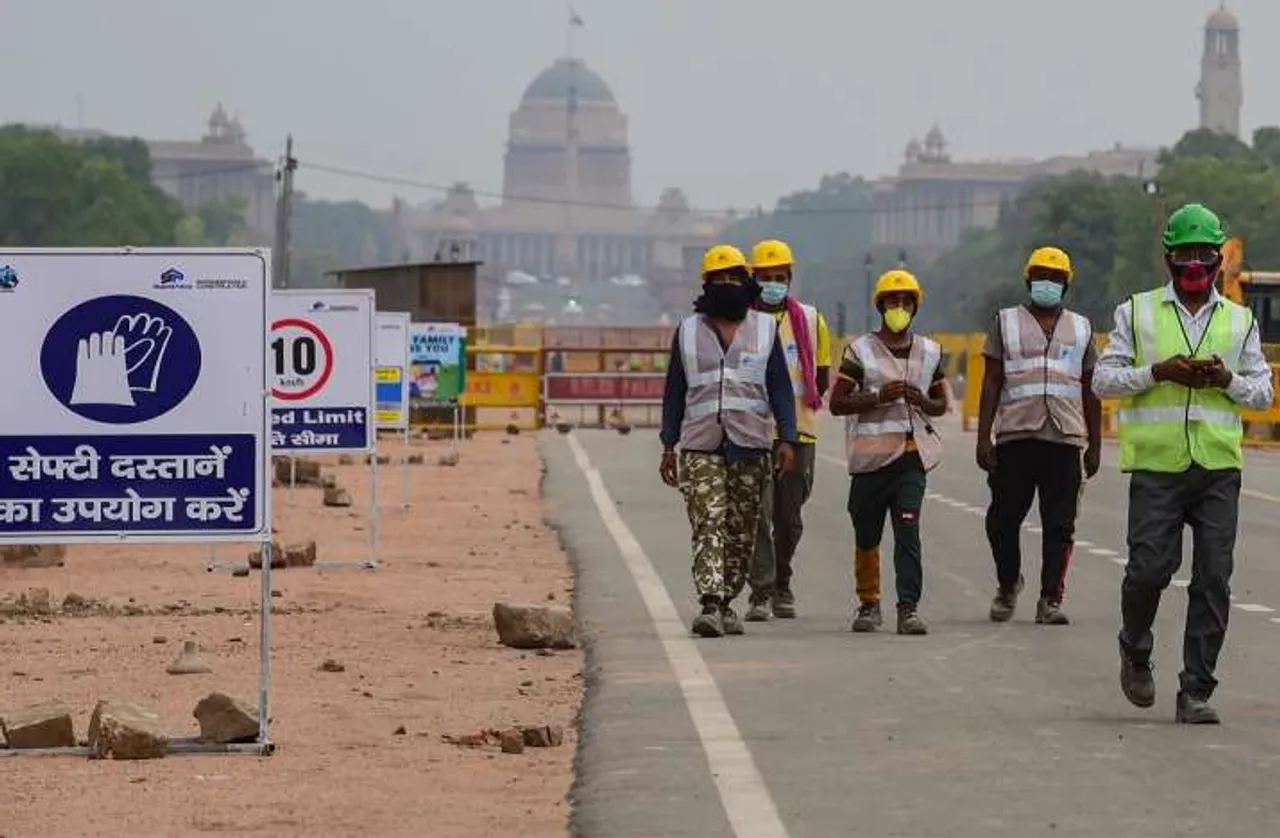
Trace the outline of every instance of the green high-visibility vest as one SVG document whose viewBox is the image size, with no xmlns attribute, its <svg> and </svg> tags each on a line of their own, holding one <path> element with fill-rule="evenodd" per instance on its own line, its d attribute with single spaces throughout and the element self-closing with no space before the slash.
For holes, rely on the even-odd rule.
<svg viewBox="0 0 1280 838">
<path fill-rule="evenodd" d="M 1170 382 L 1158 382 L 1152 389 L 1123 401 L 1118 413 L 1120 446 L 1119 465 L 1122 472 L 1143 471 L 1181 474 L 1194 464 L 1208 470 L 1241 469 L 1243 429 L 1239 407 L 1219 388 L 1192 389 Z M 1225 299 L 1218 301 L 1198 346 L 1190 346 L 1172 297 L 1165 287 L 1131 297 L 1136 368 L 1154 364 L 1180 354 L 1207 360 L 1217 355 L 1233 373 L 1238 370 L 1245 342 L 1254 321 L 1250 310 Z"/>
</svg>

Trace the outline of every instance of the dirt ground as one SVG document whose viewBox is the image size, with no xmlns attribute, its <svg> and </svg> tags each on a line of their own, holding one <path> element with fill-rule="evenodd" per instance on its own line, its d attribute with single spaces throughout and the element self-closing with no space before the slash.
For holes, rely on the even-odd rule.
<svg viewBox="0 0 1280 838">
<path fill-rule="evenodd" d="M 274 756 L 190 755 L 143 762 L 92 761 L 74 756 L 0 757 L 0 838 L 82 836 L 184 836 L 205 834 L 273 836 L 564 836 L 581 691 L 581 657 L 577 651 L 543 655 L 500 647 L 489 617 L 494 600 L 572 603 L 572 577 L 555 536 L 543 523 L 539 494 L 540 468 L 533 435 L 490 434 L 463 442 L 457 467 L 436 465 L 447 443 L 414 442 L 412 452 L 426 454 L 427 465 L 409 466 L 409 509 L 406 513 L 399 465 L 381 467 L 380 569 L 291 569 L 274 571 L 274 679 L 270 707 Z M 56 698 L 75 707 L 77 736 L 84 740 L 90 711 L 99 698 L 137 701 L 158 711 L 173 737 L 199 733 L 192 711 L 199 698 L 217 689 L 256 705 L 259 576 L 206 571 L 206 545 L 170 547 L 70 547 L 63 569 L 0 569 L 0 712 Z M 328 459 L 325 466 L 356 499 L 351 509 L 324 509 L 318 488 L 277 489 L 275 518 L 281 542 L 316 539 L 321 562 L 363 559 L 369 555 L 369 469 Z M 497 746 L 461 747 L 447 738 L 514 725 L 561 725 L 564 745 L 504 755 Z M 14 612 L 13 599 L 38 586 L 50 589 L 55 606 L 71 591 L 110 608 L 109 613 L 36 617 Z M 197 640 L 214 674 L 174 676 L 164 672 L 186 640 Z M 216 561 L 243 563 L 249 547 L 220 546 Z M 381 452 L 400 458 L 399 444 L 383 442 Z M 345 668 L 337 673 L 319 668 L 329 658 Z"/>
</svg>

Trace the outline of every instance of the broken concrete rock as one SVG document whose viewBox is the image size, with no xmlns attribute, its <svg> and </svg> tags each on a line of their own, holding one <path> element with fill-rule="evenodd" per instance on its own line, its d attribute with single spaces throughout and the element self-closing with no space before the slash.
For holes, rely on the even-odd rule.
<svg viewBox="0 0 1280 838">
<path fill-rule="evenodd" d="M 546 726 L 524 727 L 520 729 L 524 745 L 528 747 L 539 748 L 558 747 L 562 745 L 564 740 L 564 731 L 561 726 Z"/>
<path fill-rule="evenodd" d="M 335 476 L 327 473 L 322 475 L 320 483 L 321 487 L 327 491 L 338 487 L 337 480 Z"/>
<path fill-rule="evenodd" d="M 285 567 L 285 553 L 283 547 L 277 542 L 272 541 L 272 552 L 271 565 L 272 569 L 279 569 Z M 250 569 L 261 569 L 263 563 L 261 547 L 249 554 L 248 562 Z"/>
<path fill-rule="evenodd" d="M 310 567 L 315 565 L 317 558 L 317 544 L 313 539 L 305 542 L 287 544 L 284 549 L 284 563 L 286 567 Z"/>
<path fill-rule="evenodd" d="M 344 454 L 339 456 L 338 460 L 338 464 L 342 466 L 355 465 L 355 459 L 350 455 Z"/>
<path fill-rule="evenodd" d="M 371 464 L 376 460 L 377 465 L 386 465 L 390 463 L 391 459 L 389 455 L 380 455 L 369 454 L 366 458 L 366 464 Z"/>
<path fill-rule="evenodd" d="M 300 458 L 295 459 L 296 465 L 291 466 L 290 458 L 286 457 L 275 458 L 274 474 L 275 484 L 282 486 L 290 486 L 291 473 L 296 486 L 319 486 L 321 481 L 321 466 L 319 462 Z"/>
<path fill-rule="evenodd" d="M 501 749 L 503 753 L 512 754 L 519 754 L 523 753 L 525 743 L 522 734 L 519 730 L 513 728 L 501 731 L 499 735 Z"/>
<path fill-rule="evenodd" d="M 192 715 L 198 720 L 201 730 L 200 741 L 222 744 L 255 740 L 259 730 L 258 709 L 222 693 L 215 692 L 198 701 Z"/>
<path fill-rule="evenodd" d="M 413 454 L 408 456 L 404 461 L 407 465 L 421 465 L 425 464 L 425 456 L 420 453 L 418 454 Z"/>
<path fill-rule="evenodd" d="M 440 456 L 437 461 L 439 466 L 444 467 L 455 467 L 458 465 L 460 458 L 458 452 L 453 451 L 451 452 Z"/>
<path fill-rule="evenodd" d="M 29 569 L 59 567 L 64 566 L 67 549 L 65 545 L 46 544 L 47 545 L 11 545 L 0 547 L 0 566 Z"/>
<path fill-rule="evenodd" d="M 66 747 L 75 747 L 76 741 L 71 710 L 60 702 L 52 701 L 28 706 L 0 717 L 0 733 L 10 749 L 36 749 Z"/>
<path fill-rule="evenodd" d="M 567 607 L 526 604 L 500 603 L 494 605 L 493 614 L 494 623 L 501 643 L 511 648 L 530 649 L 545 648 L 568 649 L 575 647 L 573 615 Z"/>
<path fill-rule="evenodd" d="M 91 716 L 88 738 L 93 757 L 98 759 L 135 760 L 160 758 L 165 756 L 168 750 L 169 738 L 163 727 L 158 714 L 137 704 L 125 702 L 99 701 Z"/>
<path fill-rule="evenodd" d="M 324 489 L 323 504 L 326 507 L 345 508 L 353 505 L 353 501 L 352 497 L 348 491 L 335 485 L 335 486 Z"/>
<path fill-rule="evenodd" d="M 172 675 L 209 674 L 213 672 L 213 668 L 200 654 L 197 644 L 193 641 L 185 641 L 183 649 L 176 659 L 165 670 Z"/>
</svg>

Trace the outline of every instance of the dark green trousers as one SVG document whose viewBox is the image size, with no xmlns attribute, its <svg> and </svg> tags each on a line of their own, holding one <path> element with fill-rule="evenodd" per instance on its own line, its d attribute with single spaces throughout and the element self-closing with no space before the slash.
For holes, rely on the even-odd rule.
<svg viewBox="0 0 1280 838">
<path fill-rule="evenodd" d="M 916 605 L 922 597 L 922 554 L 919 526 L 920 515 L 926 490 L 926 473 L 918 454 L 912 452 L 875 472 L 852 475 L 848 507 L 855 533 L 855 542 L 859 555 L 877 551 L 882 539 L 886 514 L 890 516 L 894 537 L 894 564 L 896 593 L 899 605 Z"/>
</svg>

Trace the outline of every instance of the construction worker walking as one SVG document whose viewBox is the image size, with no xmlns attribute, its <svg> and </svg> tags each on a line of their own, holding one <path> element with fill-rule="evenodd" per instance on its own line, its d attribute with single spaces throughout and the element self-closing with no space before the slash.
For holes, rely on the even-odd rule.
<svg viewBox="0 0 1280 838">
<path fill-rule="evenodd" d="M 663 446 L 659 471 L 664 483 L 682 490 L 692 530 L 693 581 L 702 609 L 690 628 L 701 637 L 743 634 L 743 625 L 731 603 L 743 591 L 754 548 L 764 489 L 772 465 L 785 474 L 794 466 L 796 437 L 794 396 L 774 317 L 751 310 L 759 291 L 742 253 L 730 245 L 718 245 L 705 252 L 702 267 L 702 295 L 694 302 L 695 313 L 682 321 L 673 339 L 665 384 L 660 438 Z M 775 420 L 781 443 L 773 450 Z"/>
<path fill-rule="evenodd" d="M 795 397 L 798 439 L 795 468 L 787 472 L 774 472 L 765 482 L 763 506 L 749 578 L 751 591 L 750 606 L 744 618 L 749 621 L 767 621 L 770 617 L 795 618 L 795 600 L 791 585 L 793 574 L 792 561 L 803 532 L 802 509 L 812 493 L 818 432 L 818 413 L 829 385 L 831 360 L 830 333 L 825 319 L 815 307 L 798 302 L 793 293 L 794 259 L 790 246 L 779 240 L 764 240 L 753 247 L 751 270 L 762 291 L 755 308 L 775 318 Z M 775 447 L 781 444 L 780 437 L 775 440 Z"/>
<path fill-rule="evenodd" d="M 1181 565 L 1183 530 L 1189 524 L 1193 533 L 1193 555 L 1183 645 L 1183 662 L 1175 716 L 1178 723 L 1215 724 L 1221 720 L 1209 701 L 1218 683 L 1214 673 L 1227 630 L 1243 456 L 1241 409 L 1265 410 L 1274 399 L 1270 370 L 1261 348 L 1259 330 L 1250 310 L 1223 298 L 1214 287 L 1227 237 L 1216 214 L 1199 204 L 1189 204 L 1173 212 L 1162 238 L 1171 284 L 1135 295 L 1115 309 L 1115 328 L 1094 372 L 1093 387 L 1101 397 L 1123 398 L 1119 418 L 1119 469 L 1130 474 L 1128 522 L 1129 554 L 1121 589 L 1120 676 L 1122 692 L 1132 704 L 1146 709 L 1155 703 L 1155 685 L 1152 672 L 1153 626 L 1162 593 Z"/>
<path fill-rule="evenodd" d="M 993 622 L 1005 622 L 1012 618 L 1023 583 L 1021 572 L 1021 528 L 1034 498 L 1038 495 L 1042 546 L 1040 590 L 1035 617 L 1037 624 L 1066 625 L 1070 621 L 1061 608 L 1074 540 L 1074 532 L 1083 477 L 1093 477 L 1099 468 L 1101 448 L 1101 403 L 1090 387 L 1096 359 L 1092 327 L 1087 318 L 1063 307 L 1063 299 L 1073 283 L 1074 273 L 1068 253 L 1056 247 L 1042 247 L 1032 252 L 1023 270 L 1030 303 L 1002 309 L 996 317 L 986 338 L 976 453 L 979 466 L 987 472 L 991 498 L 986 517 L 986 530 L 996 569 L 998 588 L 988 615 Z"/>
<path fill-rule="evenodd" d="M 926 474 L 941 462 L 942 445 L 928 418 L 942 416 L 947 408 L 940 345 L 913 332 L 910 327 L 924 296 L 916 277 L 904 270 L 892 270 L 881 276 L 876 284 L 872 303 L 881 314 L 882 326 L 877 332 L 861 336 L 845 350 L 829 403 L 832 414 L 846 417 L 846 449 L 851 483 L 848 506 L 855 533 L 855 586 L 859 604 L 852 626 L 853 632 L 874 632 L 882 623 L 880 579 L 880 549 L 886 513 L 890 518 L 894 534 L 894 564 L 897 599 L 897 633 L 911 635 L 926 635 L 929 629 L 917 612 L 923 588 L 922 555 L 919 524 L 926 488 Z"/>
</svg>

